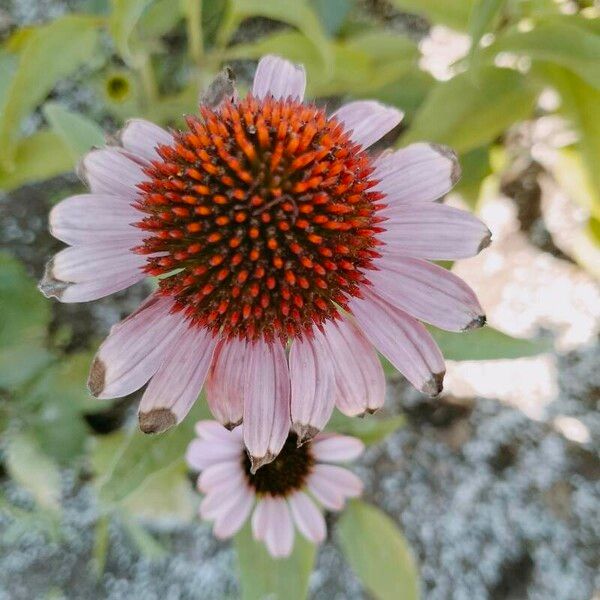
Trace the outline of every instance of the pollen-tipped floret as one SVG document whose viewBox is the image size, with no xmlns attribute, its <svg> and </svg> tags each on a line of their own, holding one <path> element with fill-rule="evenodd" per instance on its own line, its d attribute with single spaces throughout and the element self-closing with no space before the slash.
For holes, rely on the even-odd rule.
<svg viewBox="0 0 600 600">
<path fill-rule="evenodd" d="M 160 282 L 161 292 L 175 297 L 177 306 L 193 322 L 230 337 L 275 339 L 301 335 L 313 326 L 337 315 L 336 303 L 345 308 L 350 297 L 356 296 L 376 254 L 377 212 L 382 195 L 369 190 L 376 184 L 370 159 L 337 119 L 327 117 L 322 109 L 293 100 L 257 99 L 250 96 L 236 105 L 227 103 L 216 111 L 201 107 L 201 117 L 187 117 L 188 130 L 176 134 L 173 146 L 159 146 L 160 160 L 154 161 L 145 171 L 149 179 L 138 186 L 142 192 L 136 207 L 148 215 L 136 225 L 148 233 L 138 252 L 152 255 L 145 270 L 154 276 L 181 270 Z"/>
</svg>

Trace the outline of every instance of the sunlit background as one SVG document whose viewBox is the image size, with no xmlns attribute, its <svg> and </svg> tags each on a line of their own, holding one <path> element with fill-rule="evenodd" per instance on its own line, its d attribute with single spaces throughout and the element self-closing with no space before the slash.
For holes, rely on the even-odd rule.
<svg viewBox="0 0 600 600">
<path fill-rule="evenodd" d="M 264 598 L 374 598 L 587 600 L 600 597 L 600 415 L 600 285 L 600 23 L 598 6 L 583 0 L 0 0 L 0 435 L 0 600 L 43 598 Z M 84 188 L 72 171 L 84 152 L 113 138 L 128 117 L 143 117 L 174 128 L 196 109 L 198 96 L 224 64 L 233 67 L 241 94 L 246 92 L 259 57 L 270 52 L 306 65 L 309 97 L 333 110 L 346 99 L 371 98 L 402 108 L 407 117 L 379 147 L 424 140 L 447 144 L 458 152 L 464 176 L 445 202 L 477 213 L 493 232 L 493 244 L 477 257 L 447 266 L 473 286 L 487 312 L 488 328 L 466 334 L 434 333 L 448 361 L 445 391 L 432 401 L 414 391 L 389 367 L 386 409 L 361 421 L 334 416 L 331 428 L 359 436 L 370 446 L 356 470 L 366 483 L 365 500 L 393 521 L 361 521 L 354 510 L 328 521 L 330 537 L 319 551 L 301 545 L 289 561 L 270 562 L 244 534 L 234 544 L 217 542 L 196 515 L 199 496 L 182 458 L 195 420 L 208 414 L 202 400 L 178 430 L 150 439 L 136 430 L 137 393 L 118 401 L 94 401 L 84 388 L 91 357 L 110 326 L 133 310 L 152 287 L 150 282 L 91 304 L 63 305 L 44 299 L 35 287 L 49 256 L 61 246 L 47 234 L 47 212 L 55 202 Z"/>
</svg>

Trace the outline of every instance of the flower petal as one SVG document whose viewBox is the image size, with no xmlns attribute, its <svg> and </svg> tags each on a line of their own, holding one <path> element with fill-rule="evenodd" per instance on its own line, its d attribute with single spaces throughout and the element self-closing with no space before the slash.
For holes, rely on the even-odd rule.
<svg viewBox="0 0 600 600">
<path fill-rule="evenodd" d="M 172 135 L 162 128 L 151 122 L 141 119 L 131 119 L 126 122 L 125 126 L 120 133 L 120 140 L 123 147 L 127 150 L 148 161 L 155 160 L 160 158 L 156 151 L 157 145 L 170 145 L 174 142 Z"/>
<path fill-rule="evenodd" d="M 194 439 L 188 446 L 186 454 L 186 459 L 189 465 L 194 469 L 200 471 L 221 463 L 230 463 L 235 461 L 239 461 L 240 466 L 243 455 L 243 448 L 228 444 L 218 444 L 213 441 Z M 235 470 L 241 473 L 241 467 Z"/>
<path fill-rule="evenodd" d="M 198 478 L 197 485 L 199 491 L 206 494 L 213 488 L 217 488 L 231 480 L 235 480 L 241 475 L 243 476 L 241 469 L 241 448 L 239 448 L 240 452 L 236 459 L 232 459 L 228 461 L 218 462 L 203 469 L 201 474 Z M 194 446 L 192 449 L 191 442 L 186 455 L 186 459 L 192 468 L 199 470 L 195 465 L 198 460 L 203 464 L 204 457 L 197 452 L 202 452 L 202 447 Z"/>
<path fill-rule="evenodd" d="M 365 334 L 374 346 L 421 392 L 435 396 L 441 392 L 445 370 L 443 357 L 436 343 L 423 325 L 407 314 L 391 305 L 370 290 L 362 289 L 363 299 L 351 299 L 350 309 Z"/>
<path fill-rule="evenodd" d="M 243 526 L 249 515 L 254 502 L 254 494 L 249 490 L 247 486 L 241 486 L 240 492 L 233 504 L 229 506 L 227 510 L 223 510 L 216 518 L 214 523 L 213 532 L 216 537 L 220 539 L 224 539 L 232 537 Z"/>
<path fill-rule="evenodd" d="M 106 340 L 102 344 L 92 364 L 88 384 L 91 394 L 99 398 L 113 398 L 126 395 L 138 389 L 147 382 L 158 369 L 170 347 L 177 340 L 181 330 L 187 326 L 180 315 L 169 314 L 173 304 L 171 299 L 152 295 L 138 310 L 120 323 L 114 326 Z"/>
<path fill-rule="evenodd" d="M 241 436 L 236 432 L 230 431 L 225 428 L 218 422 L 211 420 L 200 420 L 195 424 L 194 428 L 197 435 L 202 439 L 219 441 L 225 443 L 237 444 L 241 440 Z"/>
<path fill-rule="evenodd" d="M 293 548 L 294 536 L 294 529 L 289 508 L 286 501 L 282 498 L 266 498 L 262 501 L 267 503 L 266 512 L 266 526 L 264 534 L 264 541 L 268 551 L 275 558 L 281 558 L 289 556 Z"/>
<path fill-rule="evenodd" d="M 359 477 L 347 469 L 339 466 L 333 465 L 317 464 L 314 469 L 309 480 L 319 479 L 322 485 L 326 481 L 328 486 L 344 499 L 352 497 L 359 497 L 363 489 L 363 484 Z"/>
<path fill-rule="evenodd" d="M 323 515 L 313 502 L 304 492 L 298 491 L 288 498 L 288 503 L 296 526 L 302 535 L 308 540 L 319 545 L 325 539 L 326 533 L 326 524 Z"/>
<path fill-rule="evenodd" d="M 381 211 L 381 216 L 387 216 L 386 210 L 391 211 L 396 204 L 407 202 L 424 202 L 437 200 L 449 192 L 456 183 L 460 177 L 460 167 L 455 153 L 449 148 L 435 144 L 416 143 L 391 153 L 385 154 L 374 161 L 375 170 L 372 176 L 380 181 L 372 190 L 385 193 L 387 198 L 383 201 L 391 207 Z"/>
<path fill-rule="evenodd" d="M 145 433 L 159 433 L 182 421 L 189 411 L 198 397 L 209 370 L 216 342 L 213 334 L 206 329 L 189 325 L 178 337 L 176 344 L 172 345 L 164 360 L 152 378 L 142 397 L 138 411 L 140 429 Z"/>
<path fill-rule="evenodd" d="M 329 355 L 333 365 L 335 381 L 335 404 L 340 411 L 349 416 L 363 415 L 367 412 L 373 413 L 384 404 L 385 396 L 385 378 L 381 363 L 372 345 L 354 324 L 346 316 L 336 321 L 330 320 L 323 325 L 324 335 L 330 351 Z"/>
<path fill-rule="evenodd" d="M 71 245 L 90 245 L 104 242 L 127 249 L 141 244 L 144 235 L 141 230 L 131 225 L 141 219 L 141 213 L 118 197 L 106 194 L 82 194 L 67 198 L 59 203 L 51 210 L 49 218 L 49 226 L 51 234 L 55 237 Z"/>
<path fill-rule="evenodd" d="M 314 437 L 327 423 L 332 414 L 335 402 L 335 382 L 334 373 L 328 347 L 321 333 L 315 328 L 312 333 L 312 337 L 305 336 L 301 339 L 295 340 L 292 344 L 289 357 L 289 363 L 291 383 L 291 414 L 292 426 L 302 444 Z"/>
<path fill-rule="evenodd" d="M 206 520 L 213 520 L 223 516 L 226 513 L 234 506 L 235 506 L 241 497 L 249 492 L 244 482 L 234 480 L 211 492 L 205 496 L 200 505 L 200 517 Z"/>
<path fill-rule="evenodd" d="M 269 505 L 268 498 L 266 497 L 258 500 L 257 504 L 252 516 L 251 523 L 253 536 L 256 541 L 263 541 L 266 533 L 268 521 L 268 509 Z"/>
<path fill-rule="evenodd" d="M 137 198 L 138 192 L 137 184 L 148 178 L 143 172 L 141 165 L 130 158 L 121 150 L 117 148 L 105 148 L 89 152 L 83 159 L 80 165 L 81 174 L 88 183 L 93 193 L 102 194 L 110 194 L 122 197 L 124 202 L 128 203 Z"/>
<path fill-rule="evenodd" d="M 488 228 L 476 217 L 465 211 L 437 203 L 407 203 L 394 206 L 393 213 L 388 213 L 389 220 L 383 223 L 385 230 L 378 237 L 386 244 L 379 249 L 382 254 L 397 256 L 409 256 L 431 260 L 468 258 L 477 254 L 490 244 L 491 234 Z"/>
<path fill-rule="evenodd" d="M 243 362 L 246 343 L 236 339 L 220 341 L 215 351 L 212 367 L 206 382 L 206 392 L 208 405 L 214 417 L 227 428 L 232 428 L 242 422 L 243 414 L 244 375 Z"/>
<path fill-rule="evenodd" d="M 346 130 L 352 130 L 351 138 L 355 143 L 360 144 L 363 148 L 367 148 L 377 141 L 399 124 L 403 117 L 403 113 L 395 108 L 383 105 L 375 101 L 356 101 L 345 104 L 331 116 L 342 122 Z"/>
<path fill-rule="evenodd" d="M 284 349 L 279 341 L 268 343 L 262 340 L 247 343 L 243 365 L 245 366 L 243 431 L 245 444 L 251 457 L 253 472 L 262 465 L 271 462 L 279 453 L 288 436 L 290 424 L 290 381 L 288 367 Z"/>
<path fill-rule="evenodd" d="M 467 284 L 448 270 L 423 260 L 405 257 L 377 259 L 375 263 L 379 270 L 369 272 L 369 278 L 378 294 L 391 304 L 416 318 L 441 328 L 453 331 L 462 331 L 482 326 L 485 322 L 485 316 L 475 294 Z"/>
<path fill-rule="evenodd" d="M 96 299 L 124 289 L 145 278 L 142 268 L 146 263 L 146 258 L 117 245 L 88 245 L 68 247 L 59 252 L 47 263 L 45 273 L 38 287 L 46 297 L 54 297 L 65 303 L 87 301 Z"/>
<path fill-rule="evenodd" d="M 267 55 L 259 61 L 254 78 L 252 93 L 255 97 L 261 99 L 270 94 L 276 99 L 285 99 L 289 97 L 293 99 L 303 100 L 306 83 L 306 74 L 303 66 L 294 64 L 288 61 L 273 55 Z"/>
<path fill-rule="evenodd" d="M 363 453 L 365 447 L 362 441 L 354 437 L 342 435 L 326 433 L 321 433 L 313 439 L 312 448 L 313 454 L 317 461 L 322 462 L 348 462 L 354 460 Z"/>
</svg>

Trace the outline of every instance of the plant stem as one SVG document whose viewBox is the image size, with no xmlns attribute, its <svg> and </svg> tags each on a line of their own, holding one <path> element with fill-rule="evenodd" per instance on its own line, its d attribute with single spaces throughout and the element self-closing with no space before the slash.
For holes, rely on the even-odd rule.
<svg viewBox="0 0 600 600">
<path fill-rule="evenodd" d="M 202 0 L 187 0 L 186 5 L 187 29 L 189 52 L 192 59 L 199 68 L 202 64 L 204 52 L 203 43 L 202 20 Z"/>
</svg>

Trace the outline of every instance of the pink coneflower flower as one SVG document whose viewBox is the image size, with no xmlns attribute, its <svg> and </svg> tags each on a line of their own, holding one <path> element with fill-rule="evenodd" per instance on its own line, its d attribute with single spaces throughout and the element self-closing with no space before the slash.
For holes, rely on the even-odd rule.
<svg viewBox="0 0 600 600">
<path fill-rule="evenodd" d="M 490 242 L 487 227 L 469 213 L 434 202 L 450 190 L 460 176 L 455 154 L 440 145 L 420 143 L 373 158 L 366 149 L 400 122 L 401 111 L 370 101 L 350 102 L 328 117 L 323 109 L 304 103 L 305 70 L 275 56 L 260 60 L 251 93 L 240 101 L 222 74 L 196 116 L 187 117 L 187 130 L 168 132 L 149 122 L 134 119 L 125 126 L 117 145 L 91 151 L 82 161 L 82 173 L 92 193 L 66 198 L 50 212 L 51 233 L 71 245 L 51 259 L 40 289 L 64 302 L 90 301 L 124 289 L 149 275 L 160 276 L 159 288 L 137 311 L 112 329 L 93 362 L 88 387 L 99 398 L 123 397 L 148 383 L 139 408 L 140 428 L 146 432 L 160 432 L 183 420 L 206 381 L 207 400 L 215 417 L 228 428 L 244 422 L 244 440 L 256 468 L 276 457 L 286 441 L 290 424 L 303 442 L 324 427 L 336 405 L 346 415 L 360 415 L 383 406 L 385 383 L 376 348 L 418 389 L 433 396 L 440 392 L 445 368 L 442 354 L 420 320 L 455 332 L 484 324 L 483 312 L 472 290 L 455 275 L 428 261 L 472 257 Z"/>
<path fill-rule="evenodd" d="M 275 557 L 286 557 L 292 552 L 294 538 L 294 525 L 305 538 L 317 544 L 324 540 L 326 533 L 325 519 L 314 500 L 327 510 L 341 511 L 347 498 L 359 496 L 362 491 L 362 482 L 354 473 L 334 463 L 346 463 L 358 457 L 365 450 L 362 442 L 356 438 L 334 434 L 319 433 L 310 441 L 298 447 L 298 437 L 293 431 L 289 434 L 277 458 L 253 474 L 251 463 L 244 446 L 242 425 L 230 431 L 215 421 L 201 421 L 196 424 L 197 438 L 189 445 L 186 457 L 191 468 L 201 472 L 198 481 L 198 488 L 205 496 L 200 506 L 200 518 L 214 522 L 213 531 L 217 538 L 230 538 L 241 528 L 253 510 L 251 521 L 253 535 L 256 540 L 264 542 L 270 554 Z"/>
</svg>

